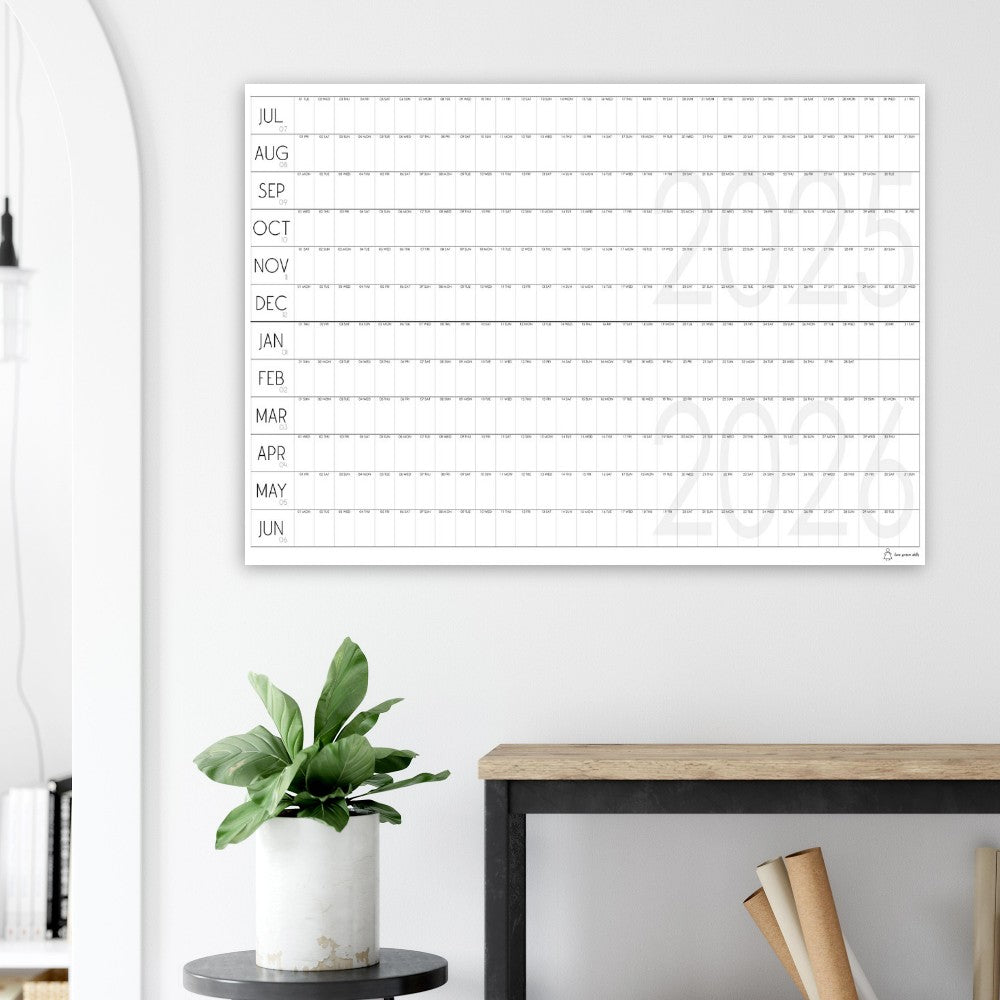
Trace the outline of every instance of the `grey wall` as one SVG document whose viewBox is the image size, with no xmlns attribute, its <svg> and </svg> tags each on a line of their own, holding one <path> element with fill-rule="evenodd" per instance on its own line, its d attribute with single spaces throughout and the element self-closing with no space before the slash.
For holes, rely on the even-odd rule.
<svg viewBox="0 0 1000 1000">
<path fill-rule="evenodd" d="M 997 737 L 1000 682 L 995 666 L 996 371 L 1000 360 L 993 303 L 997 272 L 995 6 L 970 2 L 829 3 L 471 2 L 97 0 L 133 100 L 143 161 L 145 225 L 145 550 L 146 998 L 180 998 L 179 965 L 194 955 L 249 946 L 252 940 L 252 851 L 247 845 L 214 855 L 211 834 L 234 796 L 202 779 L 188 761 L 205 742 L 258 721 L 245 670 L 269 670 L 293 692 L 312 698 L 333 647 L 349 631 L 372 659 L 374 697 L 408 696 L 384 725 L 383 738 L 423 749 L 428 767 L 451 766 L 451 782 L 399 795 L 407 822 L 383 833 L 383 941 L 439 951 L 452 961 L 452 982 L 440 995 L 468 1000 L 481 995 L 481 795 L 475 759 L 497 742 L 523 740 L 990 741 Z M 241 84 L 248 81 L 926 81 L 928 197 L 928 566 L 905 572 L 870 569 L 245 569 L 242 565 L 242 274 Z M 820 841 L 826 850 L 847 931 L 882 999 L 967 994 L 970 975 L 971 850 L 980 842 L 1000 841 L 1000 822 L 981 818 L 648 818 L 550 819 L 530 824 L 531 980 L 534 997 L 741 997 L 751 1000 L 794 995 L 740 906 L 758 860 Z"/>
</svg>

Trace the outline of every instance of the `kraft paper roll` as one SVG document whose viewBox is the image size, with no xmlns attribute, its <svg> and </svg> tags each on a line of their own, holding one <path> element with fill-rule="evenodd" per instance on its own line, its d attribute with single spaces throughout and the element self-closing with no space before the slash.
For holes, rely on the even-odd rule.
<svg viewBox="0 0 1000 1000">
<path fill-rule="evenodd" d="M 796 909 L 790 882 L 783 858 L 779 858 L 757 866 L 757 875 L 784 939 L 808 1000 L 821 1000 Z"/>
<path fill-rule="evenodd" d="M 998 947 L 998 890 L 1000 886 L 998 852 L 992 848 L 978 848 L 975 853 L 974 916 L 974 955 L 973 1000 L 998 1000 L 1000 981 L 998 974 L 997 961 L 1000 951 Z"/>
<path fill-rule="evenodd" d="M 858 1000 L 858 997 L 822 852 L 818 847 L 790 855 L 784 859 L 809 957 L 821 1000 Z"/>
<path fill-rule="evenodd" d="M 762 933 L 804 999 L 809 999 L 784 937 L 778 924 L 764 889 L 760 888 L 744 901 L 744 905 L 757 926 Z"/>
</svg>

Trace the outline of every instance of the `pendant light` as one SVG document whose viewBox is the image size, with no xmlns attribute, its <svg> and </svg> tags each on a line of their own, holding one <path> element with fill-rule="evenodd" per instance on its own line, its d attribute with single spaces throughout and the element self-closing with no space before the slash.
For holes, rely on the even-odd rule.
<svg viewBox="0 0 1000 1000">
<path fill-rule="evenodd" d="M 9 206 L 9 197 L 4 198 L 4 213 L 0 217 L 2 236 L 0 243 L 0 322 L 2 326 L 2 357 L 4 361 L 22 362 L 27 359 L 28 329 L 27 303 L 30 272 L 19 266 L 13 241 L 13 220 Z"/>
</svg>

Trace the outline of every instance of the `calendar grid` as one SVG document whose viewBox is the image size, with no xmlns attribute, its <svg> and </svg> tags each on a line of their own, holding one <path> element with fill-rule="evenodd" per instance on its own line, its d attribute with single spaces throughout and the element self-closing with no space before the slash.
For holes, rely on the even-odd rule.
<svg viewBox="0 0 1000 1000">
<path fill-rule="evenodd" d="M 247 88 L 247 560 L 256 561 L 436 561 L 435 552 L 461 553 L 461 561 L 572 561 L 689 562 L 923 562 L 923 148 L 922 87 L 751 93 L 735 88 L 700 94 L 681 89 L 587 94 L 564 88 L 551 94 L 440 87 L 431 93 L 395 88 Z"/>
</svg>

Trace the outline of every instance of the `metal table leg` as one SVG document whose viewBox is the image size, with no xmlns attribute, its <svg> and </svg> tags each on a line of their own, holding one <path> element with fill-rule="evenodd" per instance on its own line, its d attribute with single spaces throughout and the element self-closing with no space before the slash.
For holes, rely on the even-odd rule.
<svg viewBox="0 0 1000 1000">
<path fill-rule="evenodd" d="M 526 951 L 525 906 L 526 898 L 525 815 L 510 812 L 509 782 L 489 780 L 485 783 L 485 1000 L 525 1000 L 526 984 Z"/>
</svg>

